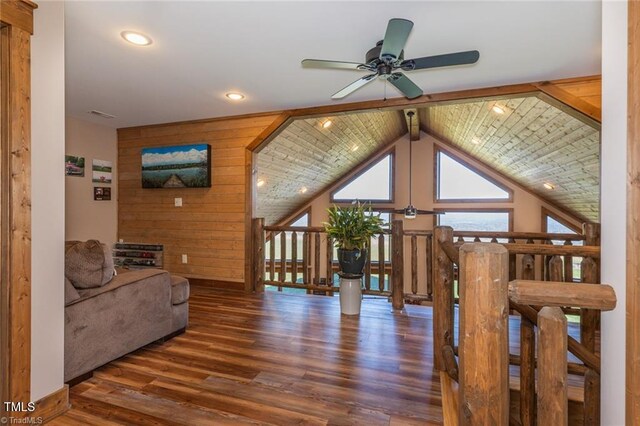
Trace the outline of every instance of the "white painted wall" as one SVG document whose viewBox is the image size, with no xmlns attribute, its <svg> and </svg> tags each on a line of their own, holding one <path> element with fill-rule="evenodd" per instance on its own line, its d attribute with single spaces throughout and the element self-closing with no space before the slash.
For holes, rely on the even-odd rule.
<svg viewBox="0 0 640 426">
<path fill-rule="evenodd" d="M 601 391 L 602 411 L 602 425 L 616 426 L 625 424 L 625 330 L 626 230 L 626 188 L 627 108 L 627 0 L 608 1 L 603 1 L 602 14 L 602 124 L 601 182 L 602 186 L 601 197 L 602 246 L 601 275 L 602 282 L 610 284 L 615 288 L 618 301 L 616 310 L 602 314 L 602 387 Z"/>
<path fill-rule="evenodd" d="M 85 157 L 85 177 L 68 176 L 65 178 L 66 196 L 66 213 L 65 236 L 66 240 L 81 240 L 96 239 L 110 246 L 116 242 L 117 234 L 117 181 L 116 177 L 117 169 L 117 133 L 116 129 L 77 118 L 68 116 L 66 120 L 66 154 Z M 113 177 L 111 184 L 92 183 L 92 161 L 95 159 L 111 161 L 113 165 L 112 173 Z M 111 188 L 111 201 L 93 201 L 93 186 L 107 187 Z"/>
<path fill-rule="evenodd" d="M 34 35 L 32 39 L 32 237 L 32 288 L 31 399 L 35 401 L 63 387 L 64 353 L 64 211 L 65 190 L 64 167 L 65 129 L 65 75 L 64 52 L 64 3 L 59 1 L 40 2 L 34 14 Z"/>
</svg>

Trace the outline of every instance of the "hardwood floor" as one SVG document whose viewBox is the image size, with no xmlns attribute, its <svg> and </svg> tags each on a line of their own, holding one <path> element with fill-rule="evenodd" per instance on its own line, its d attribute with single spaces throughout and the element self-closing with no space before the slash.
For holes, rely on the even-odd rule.
<svg viewBox="0 0 640 426">
<path fill-rule="evenodd" d="M 98 369 L 93 378 L 71 388 L 70 397 L 72 408 L 63 416 L 50 423 L 56 425 L 102 425 L 125 424 L 156 425 L 178 424 L 185 425 L 215 424 L 414 425 L 442 424 L 442 414 L 439 378 L 432 370 L 431 307 L 407 306 L 407 315 L 393 315 L 387 300 L 365 299 L 361 316 L 357 318 L 340 316 L 338 298 L 272 293 L 249 295 L 216 289 L 192 286 L 190 324 L 186 333 L 162 344 L 153 344 Z"/>
</svg>

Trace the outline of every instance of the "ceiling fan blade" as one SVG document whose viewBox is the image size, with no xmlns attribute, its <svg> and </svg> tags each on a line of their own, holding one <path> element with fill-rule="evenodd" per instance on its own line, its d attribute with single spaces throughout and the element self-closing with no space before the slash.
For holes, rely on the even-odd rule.
<svg viewBox="0 0 640 426">
<path fill-rule="evenodd" d="M 468 51 L 432 56 L 406 60 L 401 63 L 400 67 L 405 70 L 414 70 L 432 68 L 451 66 L 477 63 L 480 55 L 476 49 L 471 51 Z"/>
<path fill-rule="evenodd" d="M 413 22 L 409 20 L 399 18 L 395 18 L 390 20 L 388 24 L 380 53 L 380 59 L 384 60 L 387 59 L 397 60 L 399 58 L 408 38 L 413 26 Z"/>
<path fill-rule="evenodd" d="M 388 79 L 389 83 L 390 83 L 403 93 L 408 99 L 413 99 L 418 97 L 422 95 L 423 91 L 412 81 L 402 73 L 393 73 Z"/>
<path fill-rule="evenodd" d="M 339 61 L 326 60 L 308 59 L 304 59 L 301 63 L 304 68 L 336 69 L 359 70 L 367 70 L 366 66 L 360 63 Z"/>
<path fill-rule="evenodd" d="M 385 208 L 376 208 L 375 211 L 383 213 L 384 213 L 403 214 L 405 210 L 403 209 Z"/>
<path fill-rule="evenodd" d="M 374 80 L 377 76 L 377 74 L 371 74 L 366 76 L 365 76 L 358 80 L 350 84 L 336 93 L 330 98 L 334 99 L 341 99 L 362 87 L 368 83 Z"/>
<path fill-rule="evenodd" d="M 439 211 L 426 210 L 422 210 L 418 209 L 417 212 L 417 214 L 428 215 L 441 215 L 446 213 Z"/>
</svg>

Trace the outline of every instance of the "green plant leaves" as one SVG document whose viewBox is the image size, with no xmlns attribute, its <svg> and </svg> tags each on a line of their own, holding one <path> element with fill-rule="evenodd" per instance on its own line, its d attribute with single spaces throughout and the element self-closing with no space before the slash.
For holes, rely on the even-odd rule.
<svg viewBox="0 0 640 426">
<path fill-rule="evenodd" d="M 385 225 L 379 213 L 374 213 L 370 204 L 364 205 L 359 202 L 355 204 L 347 207 L 339 207 L 335 205 L 328 209 L 329 220 L 323 224 L 328 237 L 332 239 L 336 247 L 347 250 L 359 249 L 361 250 L 368 247 L 371 237 L 376 234 L 382 232 L 382 226 Z"/>
</svg>

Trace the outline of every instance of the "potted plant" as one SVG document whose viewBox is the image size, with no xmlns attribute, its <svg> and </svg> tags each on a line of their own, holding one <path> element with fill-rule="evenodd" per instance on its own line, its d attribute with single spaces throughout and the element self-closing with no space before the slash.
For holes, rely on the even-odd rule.
<svg viewBox="0 0 640 426">
<path fill-rule="evenodd" d="M 384 223 L 379 214 L 373 212 L 370 205 L 366 206 L 357 202 L 351 206 L 343 207 L 334 206 L 328 209 L 329 219 L 324 225 L 326 233 L 338 249 L 338 260 L 341 270 L 340 297 L 342 312 L 346 314 L 359 314 L 361 298 L 361 279 L 367 258 L 367 252 L 372 236 L 381 232 Z"/>
</svg>

